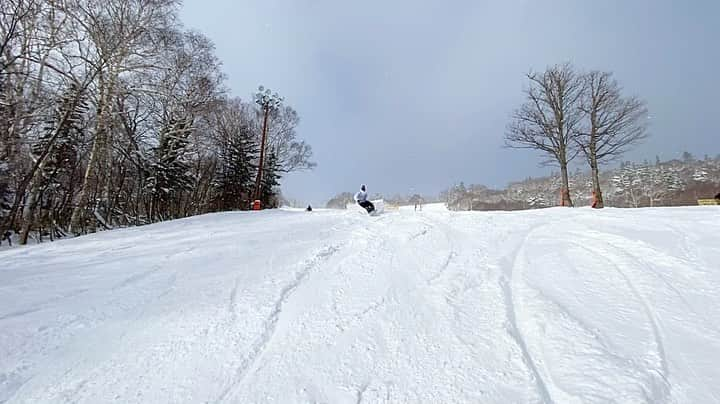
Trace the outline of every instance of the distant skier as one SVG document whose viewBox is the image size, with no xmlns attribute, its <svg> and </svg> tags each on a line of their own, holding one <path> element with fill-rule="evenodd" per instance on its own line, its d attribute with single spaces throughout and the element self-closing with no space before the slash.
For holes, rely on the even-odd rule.
<svg viewBox="0 0 720 404">
<path fill-rule="evenodd" d="M 312 210 L 312 209 L 311 205 L 308 205 L 306 209 L 306 211 L 311 212 Z"/>
<path fill-rule="evenodd" d="M 362 207 L 366 209 L 368 213 L 372 213 L 375 209 L 374 205 L 368 200 L 367 195 L 366 186 L 363 184 L 361 187 L 360 191 L 355 194 L 354 198 L 357 203 Z"/>
</svg>

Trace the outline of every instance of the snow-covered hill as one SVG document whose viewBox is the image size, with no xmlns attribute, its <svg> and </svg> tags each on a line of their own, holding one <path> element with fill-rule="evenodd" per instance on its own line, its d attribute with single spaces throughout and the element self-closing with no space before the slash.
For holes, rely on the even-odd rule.
<svg viewBox="0 0 720 404">
<path fill-rule="evenodd" d="M 375 218 L 342 211 L 287 211 L 215 214 L 0 252 L 0 402 L 240 402 L 244 403 L 511 402 L 720 402 L 720 209 L 709 207 L 628 210 L 551 209 L 511 213 L 452 213 L 427 205 L 423 212 L 401 209 Z"/>
</svg>

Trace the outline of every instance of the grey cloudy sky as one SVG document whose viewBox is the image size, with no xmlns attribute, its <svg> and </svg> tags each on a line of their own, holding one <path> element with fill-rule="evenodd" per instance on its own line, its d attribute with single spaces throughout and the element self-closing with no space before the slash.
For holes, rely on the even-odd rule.
<svg viewBox="0 0 720 404">
<path fill-rule="evenodd" d="M 283 192 L 292 199 L 319 204 L 338 192 L 355 190 L 361 183 L 367 183 L 371 191 L 388 195 L 414 191 L 433 195 L 454 182 L 479 183 L 502 188 L 507 182 L 546 173 L 533 152 L 502 149 L 503 135 L 510 113 L 522 102 L 523 74 L 569 60 L 582 69 L 612 70 L 627 92 L 647 99 L 651 117 L 651 138 L 626 157 L 634 159 L 672 158 L 685 149 L 697 155 L 720 153 L 720 132 L 716 127 L 720 90 L 720 1 L 616 0 L 592 1 L 570 0 L 465 0 L 461 1 L 371 0 L 349 2 L 334 0 L 185 0 L 181 17 L 188 27 L 202 31 L 214 41 L 234 94 L 247 99 L 260 83 L 277 91 L 300 113 L 299 135 L 313 146 L 317 169 L 288 176 L 283 182 Z"/>
</svg>

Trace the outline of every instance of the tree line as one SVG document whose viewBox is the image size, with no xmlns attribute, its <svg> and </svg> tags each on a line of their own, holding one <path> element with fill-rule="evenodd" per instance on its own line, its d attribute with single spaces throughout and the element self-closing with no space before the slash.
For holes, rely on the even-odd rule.
<svg viewBox="0 0 720 404">
<path fill-rule="evenodd" d="M 573 206 L 568 171 L 569 163 L 580 154 L 584 157 L 591 171 L 592 191 L 594 196 L 593 207 L 602 208 L 604 204 L 599 175 L 599 166 L 617 159 L 631 147 L 647 137 L 646 123 L 647 113 L 645 102 L 634 96 L 623 95 L 621 87 L 610 72 L 598 71 L 583 72 L 567 63 L 549 67 L 543 72 L 532 72 L 527 74 L 528 84 L 524 91 L 525 101 L 513 114 L 505 138 L 507 147 L 539 150 L 546 158 L 545 163 L 555 164 L 560 168 L 562 206 Z"/>
<path fill-rule="evenodd" d="M 221 65 L 210 40 L 198 32 L 184 28 L 178 17 L 179 0 L 4 0 L 0 6 L 0 237 L 10 231 L 18 232 L 24 244 L 31 233 L 51 238 L 85 233 L 116 226 L 137 225 L 221 210 L 248 209 L 254 192 L 263 122 L 263 110 L 253 103 L 229 95 Z M 297 138 L 298 113 L 288 105 L 280 105 L 269 112 L 263 174 L 258 198 L 269 208 L 279 203 L 279 182 L 284 173 L 313 167 L 311 146 Z"/>
<path fill-rule="evenodd" d="M 676 206 L 697 205 L 698 199 L 712 199 L 720 189 L 720 156 L 697 158 L 685 151 L 680 158 L 664 161 L 657 157 L 654 162 L 645 161 L 639 162 L 624 161 L 616 168 L 606 170 L 598 175 L 600 185 L 604 191 L 605 206 L 629 208 L 660 206 Z M 451 210 L 513 210 L 539 208 L 555 206 L 561 203 L 562 177 L 558 171 L 549 176 L 534 178 L 513 182 L 503 189 L 494 189 L 478 184 L 466 185 L 462 183 L 453 185 L 441 193 L 440 198 Z M 568 181 L 573 203 L 577 206 L 592 206 L 593 179 L 590 171 L 578 169 L 568 174 Z"/>
</svg>

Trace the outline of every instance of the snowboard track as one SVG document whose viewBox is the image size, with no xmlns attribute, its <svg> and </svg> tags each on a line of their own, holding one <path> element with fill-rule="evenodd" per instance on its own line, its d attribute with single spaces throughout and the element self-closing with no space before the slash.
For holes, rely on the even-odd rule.
<svg viewBox="0 0 720 404">
<path fill-rule="evenodd" d="M 234 381 L 224 389 L 216 401 L 219 402 L 225 401 L 245 380 L 257 363 L 271 341 L 277 326 L 284 305 L 292 295 L 307 279 L 310 275 L 318 266 L 340 250 L 340 246 L 328 246 L 322 249 L 311 258 L 305 261 L 300 271 L 296 272 L 294 278 L 286 286 L 281 289 L 279 296 L 275 302 L 269 315 L 264 323 L 262 332 L 251 346 L 249 354 L 235 373 Z M 236 290 L 235 288 L 231 294 L 231 296 L 236 296 Z"/>
<path fill-rule="evenodd" d="M 533 232 L 542 226 L 537 226 L 532 228 L 528 231 L 526 236 L 512 254 L 512 263 L 506 267 L 505 273 L 500 276 L 499 281 L 505 304 L 507 320 L 507 330 L 520 349 L 525 363 L 531 373 L 536 385 L 538 392 L 543 403 L 553 404 L 554 402 L 547 386 L 543 378 L 538 369 L 537 365 L 530 352 L 516 318 L 516 305 L 513 293 L 513 284 L 519 256 L 524 253 L 524 249 Z"/>
<path fill-rule="evenodd" d="M 648 397 L 649 401 L 654 402 L 668 402 L 671 394 L 671 384 L 669 381 L 670 374 L 668 364 L 661 322 L 658 316 L 647 299 L 636 285 L 623 269 L 626 265 L 626 263 L 603 250 L 596 247 L 589 247 L 583 244 L 576 242 L 571 243 L 597 256 L 603 258 L 611 264 L 615 272 L 619 274 L 635 299 L 639 302 L 640 308 L 648 320 L 657 351 L 660 369 L 647 369 L 661 378 L 662 386 L 646 386 L 652 388 L 652 395 Z M 616 249 L 629 260 L 636 261 L 633 255 L 627 251 L 618 247 L 611 243 L 606 244 Z M 642 266 L 645 272 L 659 276 L 654 270 L 650 270 Z M 674 287 L 670 287 L 669 290 L 677 291 Z"/>
</svg>

